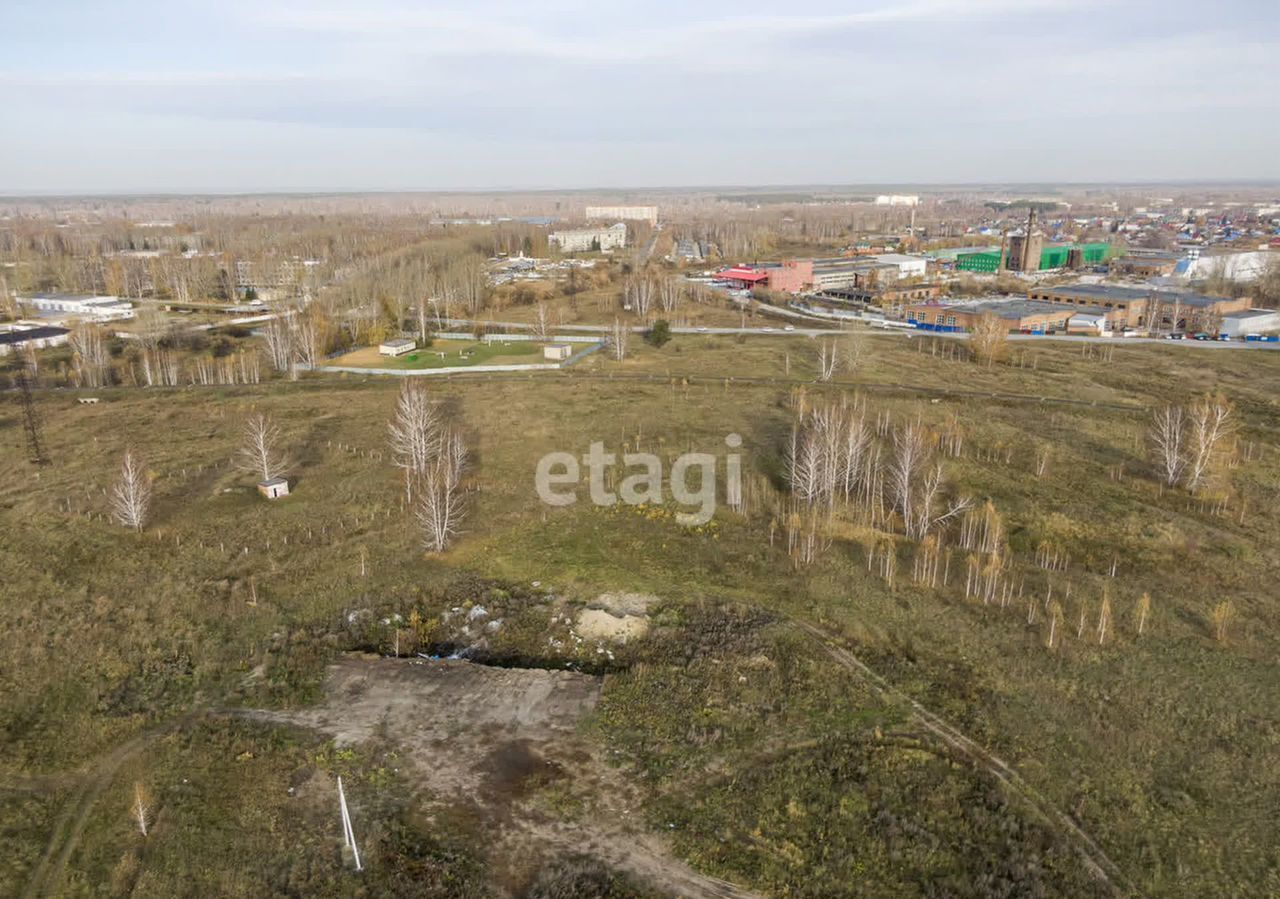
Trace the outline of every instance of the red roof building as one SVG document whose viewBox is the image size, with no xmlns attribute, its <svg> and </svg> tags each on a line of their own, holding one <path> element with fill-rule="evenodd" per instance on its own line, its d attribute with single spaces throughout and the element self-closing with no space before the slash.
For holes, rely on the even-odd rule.
<svg viewBox="0 0 1280 899">
<path fill-rule="evenodd" d="M 714 276 L 716 280 L 728 281 L 735 287 L 743 289 L 766 283 L 769 276 L 767 271 L 739 266 L 721 271 Z"/>
</svg>

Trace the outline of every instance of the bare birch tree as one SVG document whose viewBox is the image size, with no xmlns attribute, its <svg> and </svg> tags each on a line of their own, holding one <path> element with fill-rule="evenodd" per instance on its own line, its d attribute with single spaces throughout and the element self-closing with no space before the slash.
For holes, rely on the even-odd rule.
<svg viewBox="0 0 1280 899">
<path fill-rule="evenodd" d="M 622 362 L 627 358 L 630 333 L 629 327 L 619 320 L 615 319 L 610 337 L 610 347 L 615 360 Z"/>
<path fill-rule="evenodd" d="M 404 470 L 406 502 L 413 502 L 415 484 L 425 476 L 441 449 L 442 423 L 437 407 L 432 402 L 425 387 L 413 379 L 406 379 L 402 384 L 393 418 L 389 424 L 390 444 L 395 464 Z"/>
<path fill-rule="evenodd" d="M 550 333 L 550 323 L 547 305 L 544 301 L 539 301 L 535 308 L 535 315 L 533 325 L 533 333 L 536 339 L 540 341 L 545 341 L 549 339 Z"/>
<path fill-rule="evenodd" d="M 112 517 L 119 523 L 136 531 L 141 531 L 146 523 L 150 507 L 152 492 L 150 480 L 145 470 L 145 463 L 130 449 L 126 449 L 120 471 L 112 490 L 111 499 Z"/>
<path fill-rule="evenodd" d="M 1188 415 L 1187 487 L 1194 491 L 1205 482 L 1212 466 L 1222 452 L 1222 445 L 1235 428 L 1233 413 L 1230 403 L 1222 396 L 1206 395 L 1191 405 Z"/>
<path fill-rule="evenodd" d="M 424 473 L 417 509 L 417 517 L 423 529 L 426 548 L 432 552 L 444 552 L 459 533 L 459 526 L 465 513 L 464 497 L 461 488 L 461 481 L 467 465 L 467 451 L 462 435 L 455 430 L 449 430 L 441 434 L 440 451 Z"/>
<path fill-rule="evenodd" d="M 1175 486 L 1181 479 L 1187 461 L 1184 443 L 1185 430 L 1184 423 L 1184 412 L 1182 407 L 1170 404 L 1154 412 L 1150 428 L 1149 436 L 1155 463 L 1166 486 Z"/>
<path fill-rule="evenodd" d="M 244 442 L 240 450 L 241 466 L 243 470 L 259 476 L 261 481 L 265 481 L 282 476 L 288 472 L 291 464 L 280 448 L 281 436 L 280 429 L 264 414 L 258 413 L 251 416 L 246 422 L 244 433 Z"/>
<path fill-rule="evenodd" d="M 819 380 L 825 382 L 830 381 L 836 372 L 837 368 L 838 355 L 835 341 L 820 341 L 819 350 Z"/>
<path fill-rule="evenodd" d="M 429 325 L 432 315 L 430 308 L 432 304 L 425 292 L 419 291 L 415 301 L 415 317 L 418 327 L 419 340 L 425 345 L 429 335 Z"/>
<path fill-rule="evenodd" d="M 678 312 L 684 292 L 682 283 L 678 278 L 668 277 L 662 279 L 659 283 L 659 302 L 663 313 L 672 314 Z"/>
<path fill-rule="evenodd" d="M 152 813 L 152 801 L 148 792 L 141 782 L 135 782 L 133 802 L 130 807 L 130 815 L 140 834 L 145 838 L 148 834 Z"/>
</svg>

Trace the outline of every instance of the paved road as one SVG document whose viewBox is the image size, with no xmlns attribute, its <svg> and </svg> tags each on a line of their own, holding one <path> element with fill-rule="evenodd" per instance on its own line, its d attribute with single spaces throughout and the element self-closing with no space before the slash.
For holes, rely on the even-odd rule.
<svg viewBox="0 0 1280 899">
<path fill-rule="evenodd" d="M 1125 338 L 1069 335 L 1043 335 L 1009 334 L 1010 341 L 1029 342 L 1093 343 L 1120 346 L 1143 344 L 1158 344 L 1168 346 L 1207 349 L 1219 349 L 1280 350 L 1280 343 L 1224 341 L 1171 340 L 1155 338 Z M 819 337 L 831 336 L 850 329 L 763 326 L 749 327 L 671 327 L 672 333 L 685 334 L 743 335 L 758 337 L 797 336 Z M 877 326 L 872 319 L 867 323 L 866 332 L 892 335 L 907 338 L 939 338 L 953 340 L 968 340 L 968 334 L 927 332 L 892 326 Z M 444 319 L 443 324 L 466 328 L 486 325 L 526 331 L 533 330 L 533 325 L 521 322 Z M 560 332 L 581 332 L 607 334 L 612 330 L 610 326 L 574 324 L 557 326 L 554 330 Z M 642 333 L 648 329 L 644 326 L 631 326 L 631 332 Z"/>
</svg>

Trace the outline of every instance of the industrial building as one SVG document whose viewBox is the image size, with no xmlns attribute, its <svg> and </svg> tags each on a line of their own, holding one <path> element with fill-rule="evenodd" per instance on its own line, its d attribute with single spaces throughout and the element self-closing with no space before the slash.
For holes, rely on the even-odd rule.
<svg viewBox="0 0 1280 899">
<path fill-rule="evenodd" d="M 556 246 L 563 252 L 577 252 L 604 251 L 625 247 L 627 240 L 627 228 L 624 223 L 619 222 L 609 227 L 578 229 L 552 232 L 548 238 L 549 244 Z"/>
<path fill-rule="evenodd" d="M 1103 264 L 1115 254 L 1116 249 L 1106 242 L 1045 244 L 1045 234 L 1039 227 L 1035 208 L 1029 212 L 1026 228 L 1004 235 L 1000 250 L 984 250 L 956 254 L 955 265 L 956 270 L 983 273 L 995 273 L 1001 271 L 1033 272 L 1037 271 L 1098 265 Z"/>
<path fill-rule="evenodd" d="M 590 221 L 606 220 L 611 221 L 647 221 L 652 225 L 657 223 L 659 209 L 655 206 L 588 206 L 585 210 L 585 218 Z"/>
<path fill-rule="evenodd" d="M 1247 309 L 1237 312 L 1233 312 L 1222 315 L 1219 333 L 1234 338 L 1246 337 L 1251 335 L 1280 333 L 1280 310 Z"/>
<path fill-rule="evenodd" d="M 745 266 L 735 266 L 716 273 L 713 277 L 714 280 L 724 282 L 734 289 L 749 289 L 759 286 L 767 287 L 769 275 L 765 269 Z"/>
<path fill-rule="evenodd" d="M 888 253 L 869 256 L 832 258 L 809 260 L 793 260 L 756 266 L 739 266 L 717 273 L 716 278 L 734 283 L 738 287 L 766 286 L 774 290 L 798 294 L 811 288 L 816 291 L 881 289 L 896 282 L 924 278 L 929 261 L 927 257 Z"/>
<path fill-rule="evenodd" d="M 1245 298 L 1213 297 L 1185 291 L 1162 291 L 1097 284 L 1075 284 L 1032 288 L 1028 293 L 1029 299 L 1093 311 L 1102 311 L 1113 328 L 1134 327 L 1195 329 L 1206 324 L 1213 318 L 1249 309 L 1249 301 Z M 1159 321 L 1148 320 L 1155 316 L 1153 303 L 1159 307 Z"/>
<path fill-rule="evenodd" d="M 64 345 L 68 342 L 69 329 L 37 323 L 20 321 L 10 324 L 0 325 L 0 355 L 6 355 L 13 352 Z"/>
<path fill-rule="evenodd" d="M 61 313 L 68 319 L 76 319 L 100 322 L 131 319 L 134 315 L 132 304 L 115 296 L 41 293 L 26 297 L 19 297 L 18 301 L 20 305 L 42 313 Z"/>
<path fill-rule="evenodd" d="M 735 289 L 750 289 L 756 287 L 765 287 L 771 290 L 796 294 L 808 289 L 814 284 L 814 262 L 810 260 L 789 260 L 784 262 L 757 266 L 737 266 L 720 271 L 714 276 L 715 280 L 726 282 Z"/>
<path fill-rule="evenodd" d="M 929 261 L 927 257 L 894 253 L 876 254 L 870 258 L 882 265 L 894 266 L 897 270 L 897 279 L 922 278 L 926 276 Z"/>
<path fill-rule="evenodd" d="M 989 314 L 994 315 L 1004 323 L 1010 332 L 1041 333 L 1065 332 L 1075 311 L 1055 304 L 1021 299 L 998 298 L 957 303 L 919 302 L 905 304 L 903 309 L 904 319 L 920 330 L 947 332 L 965 332 L 973 329 L 980 317 Z"/>
<path fill-rule="evenodd" d="M 1021 234 L 1010 237 L 1005 268 L 1012 271 L 1031 271 L 1099 265 L 1106 263 L 1116 251 L 1112 245 L 1104 242 L 1095 242 L 1079 244 L 1056 244 L 1038 247 L 1038 264 L 1027 268 L 1015 267 L 1024 264 L 1020 257 L 1023 252 L 1033 253 L 1037 242 L 1023 243 Z M 955 270 L 979 273 L 996 273 L 1001 270 L 1001 251 L 984 250 L 958 254 L 955 259 Z"/>
</svg>

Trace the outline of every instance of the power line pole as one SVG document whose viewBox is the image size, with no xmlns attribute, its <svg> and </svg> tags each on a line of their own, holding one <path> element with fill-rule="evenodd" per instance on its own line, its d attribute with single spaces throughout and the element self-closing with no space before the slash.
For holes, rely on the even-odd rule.
<svg viewBox="0 0 1280 899">
<path fill-rule="evenodd" d="M 30 391 L 28 376 L 25 368 L 20 367 L 16 376 L 23 413 L 23 422 L 29 461 L 33 464 L 42 465 L 50 462 L 45 454 L 41 437 L 41 422 Z"/>
</svg>

